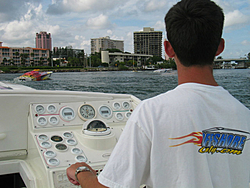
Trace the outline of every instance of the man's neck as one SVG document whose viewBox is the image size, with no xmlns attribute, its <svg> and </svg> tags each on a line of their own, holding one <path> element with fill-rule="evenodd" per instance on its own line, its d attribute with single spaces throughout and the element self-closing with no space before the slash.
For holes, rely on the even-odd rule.
<svg viewBox="0 0 250 188">
<path fill-rule="evenodd" d="M 213 73 L 213 69 L 212 65 L 200 66 L 194 66 L 186 67 L 179 63 L 178 65 L 177 63 L 178 77 L 178 84 L 190 83 L 197 83 L 214 86 L 218 86 L 218 85 L 214 78 Z"/>
</svg>

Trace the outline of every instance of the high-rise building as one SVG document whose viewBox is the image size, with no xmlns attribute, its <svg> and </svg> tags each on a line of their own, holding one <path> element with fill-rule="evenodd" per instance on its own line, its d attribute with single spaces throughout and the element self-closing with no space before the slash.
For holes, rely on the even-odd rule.
<svg viewBox="0 0 250 188">
<path fill-rule="evenodd" d="M 51 52 L 52 48 L 51 35 L 51 34 L 44 31 L 39 32 L 41 33 L 36 33 L 36 48 L 49 49 Z"/>
<path fill-rule="evenodd" d="M 122 51 L 123 53 L 124 49 L 124 41 L 120 40 L 113 40 L 109 38 L 111 37 L 107 36 L 106 37 L 96 38 L 91 39 L 91 54 L 94 54 L 96 52 L 100 52 L 107 49 L 118 49 Z"/>
<path fill-rule="evenodd" d="M 154 28 L 146 27 L 145 28 L 144 26 L 143 31 L 140 31 L 134 32 L 134 53 L 137 54 L 141 54 L 152 55 L 162 57 L 162 31 L 154 31 Z"/>
</svg>

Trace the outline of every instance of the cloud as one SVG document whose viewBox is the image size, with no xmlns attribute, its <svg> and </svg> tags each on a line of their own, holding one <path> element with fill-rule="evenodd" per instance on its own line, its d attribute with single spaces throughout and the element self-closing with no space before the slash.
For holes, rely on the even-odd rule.
<svg viewBox="0 0 250 188">
<path fill-rule="evenodd" d="M 15 45 L 16 46 L 24 46 L 35 47 L 35 35 L 36 33 L 44 30 L 48 32 L 55 32 L 61 29 L 58 25 L 51 25 L 47 24 L 47 21 L 42 10 L 42 5 L 35 6 L 34 4 L 27 3 L 26 5 L 28 9 L 26 13 L 17 20 L 11 21 L 7 23 L 0 23 L 1 39 L 4 43 L 6 45 L 11 46 Z"/>
<path fill-rule="evenodd" d="M 91 29 L 104 29 L 112 27 L 112 25 L 107 16 L 106 16 L 102 14 L 99 15 L 99 16 L 92 18 L 88 19 L 86 23 L 86 26 Z"/>
<path fill-rule="evenodd" d="M 150 1 L 145 2 L 144 7 L 144 11 L 146 12 L 150 12 L 159 10 L 164 8 L 167 4 L 167 2 L 165 1 L 154 0 L 150 0 Z"/>
<path fill-rule="evenodd" d="M 2 22 L 13 21 L 11 20 L 19 19 L 22 14 L 27 11 L 28 7 L 30 7 L 26 5 L 30 3 L 28 2 L 37 3 L 37 4 L 42 0 L 17 0 L 0 0 L 0 23 Z"/>
<path fill-rule="evenodd" d="M 235 10 L 226 14 L 225 15 L 225 27 L 235 26 L 236 25 L 243 24 L 249 22 L 250 17 L 245 15 L 238 10 Z"/>
<path fill-rule="evenodd" d="M 245 40 L 240 43 L 243 45 L 250 45 L 250 41 Z"/>
<path fill-rule="evenodd" d="M 103 1 L 97 0 L 54 0 L 51 2 L 53 3 L 49 5 L 47 11 L 48 14 L 63 14 L 69 12 L 84 12 L 92 10 L 97 11 L 101 11 L 113 9 L 115 7 L 127 1 L 123 0 L 118 1 L 114 0 L 101 0 Z"/>
</svg>

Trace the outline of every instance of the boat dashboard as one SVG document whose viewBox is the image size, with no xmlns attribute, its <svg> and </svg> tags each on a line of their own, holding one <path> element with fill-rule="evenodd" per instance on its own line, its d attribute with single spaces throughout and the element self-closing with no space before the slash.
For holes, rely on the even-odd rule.
<svg viewBox="0 0 250 188">
<path fill-rule="evenodd" d="M 0 82 L 0 101 L 1 105 L 0 112 L 0 176 L 8 174 L 19 173 L 26 187 L 52 187 L 59 188 L 75 186 L 68 181 L 66 174 L 66 169 L 72 164 L 79 162 L 85 162 L 95 169 L 98 175 L 102 171 L 127 122 L 140 100 L 134 96 L 125 94 L 112 94 L 88 92 L 62 91 L 58 91 L 36 90 L 20 85 L 9 84 Z"/>
</svg>

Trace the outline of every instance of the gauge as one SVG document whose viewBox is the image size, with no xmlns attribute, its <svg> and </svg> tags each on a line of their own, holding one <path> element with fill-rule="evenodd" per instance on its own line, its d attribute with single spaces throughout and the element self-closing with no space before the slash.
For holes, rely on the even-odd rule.
<svg viewBox="0 0 250 188">
<path fill-rule="evenodd" d="M 109 106 L 104 105 L 99 108 L 99 113 L 102 117 L 107 119 L 111 117 L 112 115 L 112 111 Z"/>
<path fill-rule="evenodd" d="M 67 144 L 72 146 L 77 144 L 77 141 L 74 139 L 68 139 L 66 142 Z"/>
<path fill-rule="evenodd" d="M 58 166 L 60 164 L 59 160 L 55 158 L 50 158 L 52 159 L 48 159 L 48 161 L 47 161 L 49 165 L 56 166 Z"/>
<path fill-rule="evenodd" d="M 56 156 L 56 153 L 53 151 L 49 150 L 47 151 L 43 154 L 47 157 L 48 157 L 52 158 Z"/>
<path fill-rule="evenodd" d="M 63 137 L 68 138 L 72 138 L 73 136 L 73 134 L 69 132 L 64 132 L 63 135 Z"/>
<path fill-rule="evenodd" d="M 120 121 L 124 119 L 124 118 L 123 114 L 119 112 L 120 113 L 116 113 L 115 117 L 119 120 L 120 120 Z"/>
<path fill-rule="evenodd" d="M 38 139 L 42 141 L 46 141 L 50 138 L 46 135 L 44 134 L 42 134 L 38 136 Z"/>
<path fill-rule="evenodd" d="M 73 109 L 69 107 L 64 107 L 63 109 L 62 107 L 61 113 L 60 113 L 63 119 L 67 121 L 70 121 L 74 119 L 75 117 L 75 113 Z"/>
<path fill-rule="evenodd" d="M 81 154 L 82 152 L 83 151 L 79 148 L 72 148 L 71 152 L 74 154 Z"/>
<path fill-rule="evenodd" d="M 46 126 L 47 124 L 47 119 L 44 117 L 39 117 L 37 120 L 38 125 L 42 126 Z"/>
<path fill-rule="evenodd" d="M 50 148 L 52 146 L 50 142 L 45 141 L 41 143 L 41 146 L 44 148 Z"/>
<path fill-rule="evenodd" d="M 122 105 L 124 109 L 129 109 L 130 107 L 130 106 L 129 102 L 123 102 Z"/>
<path fill-rule="evenodd" d="M 126 112 L 125 116 L 127 117 L 125 118 L 129 118 L 130 117 L 132 113 L 130 112 Z"/>
<path fill-rule="evenodd" d="M 121 104 L 119 102 L 115 102 L 114 104 L 113 102 L 113 106 L 115 110 L 119 110 L 121 108 Z"/>
<path fill-rule="evenodd" d="M 52 104 L 51 104 L 47 106 L 47 111 L 50 113 L 55 113 L 57 110 L 56 106 Z"/>
<path fill-rule="evenodd" d="M 55 147 L 57 150 L 62 151 L 66 151 L 68 149 L 67 145 L 60 143 L 58 144 L 56 144 Z"/>
<path fill-rule="evenodd" d="M 90 105 L 82 105 L 79 109 L 79 114 L 80 118 L 82 118 L 84 120 L 91 119 L 95 118 L 96 114 L 94 107 Z"/>
<path fill-rule="evenodd" d="M 49 119 L 49 123 L 52 125 L 57 125 L 59 123 L 59 119 L 55 116 L 51 116 Z"/>
<path fill-rule="evenodd" d="M 87 158 L 86 157 L 82 155 L 78 155 L 77 157 L 76 155 L 76 159 L 75 157 L 76 161 L 81 162 L 87 162 Z"/>
<path fill-rule="evenodd" d="M 57 142 L 62 142 L 63 140 L 64 139 L 60 136 L 56 135 L 54 136 L 52 136 L 51 139 L 52 141 Z"/>
<path fill-rule="evenodd" d="M 39 104 L 39 105 L 36 106 L 35 109 L 38 114 L 42 114 L 45 113 L 45 109 L 44 106 Z"/>
</svg>

